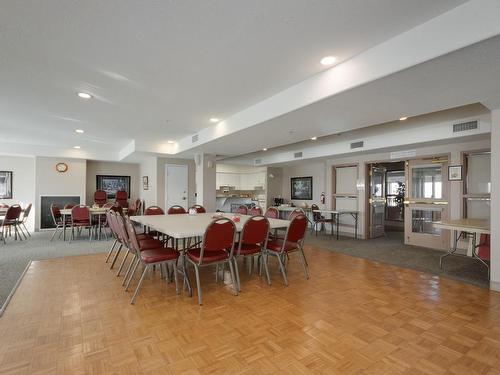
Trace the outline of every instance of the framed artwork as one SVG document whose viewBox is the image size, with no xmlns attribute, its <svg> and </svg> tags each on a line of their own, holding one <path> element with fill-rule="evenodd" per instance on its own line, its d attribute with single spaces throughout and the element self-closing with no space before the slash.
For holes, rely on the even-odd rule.
<svg viewBox="0 0 500 375">
<path fill-rule="evenodd" d="M 11 171 L 0 171 L 0 199 L 11 199 L 13 198 L 12 185 L 13 172 Z"/>
<path fill-rule="evenodd" d="M 456 165 L 454 166 L 449 166 L 448 169 L 448 180 L 451 181 L 461 181 L 462 179 L 462 166 L 460 165 Z"/>
<path fill-rule="evenodd" d="M 291 179 L 291 200 L 312 200 L 313 190 L 313 182 L 312 177 L 295 177 Z"/>
<path fill-rule="evenodd" d="M 122 190 L 126 191 L 128 195 L 128 198 L 130 198 L 130 176 L 125 176 L 103 175 L 96 175 L 96 189 L 106 191 L 108 198 L 116 198 L 116 192 Z"/>
<path fill-rule="evenodd" d="M 148 176 L 144 176 L 142 177 L 143 185 L 143 190 L 148 190 L 149 186 Z"/>
</svg>

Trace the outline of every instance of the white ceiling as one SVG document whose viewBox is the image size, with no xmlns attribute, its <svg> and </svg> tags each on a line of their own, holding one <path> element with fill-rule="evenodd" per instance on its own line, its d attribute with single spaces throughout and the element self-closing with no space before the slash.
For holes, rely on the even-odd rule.
<svg viewBox="0 0 500 375">
<path fill-rule="evenodd" d="M 342 61 L 462 4 L 466 0 L 380 0 L 376 1 L 356 0 L 274 0 L 150 1 L 96 0 L 78 1 L 74 0 L 12 1 L 2 2 L 0 17 L 0 141 L 71 149 L 72 145 L 80 145 L 88 158 L 94 152 L 120 150 L 132 140 L 147 142 L 179 139 L 208 126 L 208 117 L 225 118 L 325 69 L 319 63 L 320 57 L 332 54 Z M 75 95 L 79 91 L 91 92 L 95 98 L 86 102 Z M 84 136 L 73 133 L 76 128 L 86 130 Z"/>
</svg>

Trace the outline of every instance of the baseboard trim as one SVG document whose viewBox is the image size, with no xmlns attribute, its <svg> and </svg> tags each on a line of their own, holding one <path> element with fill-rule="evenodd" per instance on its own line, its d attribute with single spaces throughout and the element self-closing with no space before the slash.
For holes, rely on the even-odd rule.
<svg viewBox="0 0 500 375">
<path fill-rule="evenodd" d="M 490 280 L 490 289 L 494 291 L 500 292 L 500 282 L 498 281 L 496 281 Z"/>
<path fill-rule="evenodd" d="M 26 273 L 31 265 L 32 261 L 30 260 L 21 275 L 16 282 L 14 286 L 9 294 L 6 299 L 3 305 L 1 306 L 0 311 L 0 316 L 1 318 L 6 309 L 15 292 L 22 281 Z"/>
</svg>

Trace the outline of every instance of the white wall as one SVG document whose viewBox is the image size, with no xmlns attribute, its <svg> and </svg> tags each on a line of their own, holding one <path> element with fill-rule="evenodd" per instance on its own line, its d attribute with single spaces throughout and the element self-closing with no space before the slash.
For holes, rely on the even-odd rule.
<svg viewBox="0 0 500 375">
<path fill-rule="evenodd" d="M 30 231 L 34 231 L 34 226 L 36 213 L 35 200 L 35 157 L 3 156 L 0 155 L 0 171 L 13 171 L 12 187 L 13 199 L 1 199 L 0 203 L 5 203 L 10 205 L 15 204 L 19 204 L 24 208 L 27 204 L 32 203 L 33 207 L 27 222 L 27 226 Z"/>
<path fill-rule="evenodd" d="M 141 161 L 139 168 L 139 195 L 140 199 L 144 202 L 144 208 L 147 207 L 157 205 L 157 157 L 149 157 Z M 148 189 L 146 190 L 143 189 L 142 179 L 144 176 L 148 176 Z"/>
<path fill-rule="evenodd" d="M 491 157 L 491 214 L 491 268 L 490 281 L 491 289 L 498 291 L 500 291 L 500 234 L 499 230 L 500 226 L 500 109 L 492 110 Z"/>
<path fill-rule="evenodd" d="M 131 177 L 130 196 L 129 202 L 132 202 L 139 198 L 139 191 L 142 190 L 142 181 L 140 182 L 139 174 L 140 170 L 139 164 L 115 162 L 95 161 L 89 160 L 87 161 L 86 182 L 86 204 L 90 205 L 93 204 L 93 198 L 96 187 L 96 175 L 112 175 L 129 176 Z"/>
<path fill-rule="evenodd" d="M 319 205 L 321 208 L 320 201 L 320 196 L 322 192 L 326 192 L 326 166 L 325 162 L 314 162 L 310 163 L 295 165 L 283 168 L 282 181 L 282 196 L 287 200 L 291 199 L 291 178 L 296 177 L 306 177 L 313 176 L 313 200 L 291 200 L 296 206 L 301 206 L 304 202 L 309 206 L 314 203 Z"/>
<path fill-rule="evenodd" d="M 186 159 L 164 158 L 158 158 L 157 163 L 156 185 L 157 199 L 157 205 L 165 209 L 165 168 L 166 164 L 188 165 L 188 206 L 190 207 L 196 203 L 196 193 L 195 170 L 195 164 L 194 160 Z M 214 185 L 214 195 L 215 193 L 215 183 Z"/>
<path fill-rule="evenodd" d="M 69 159 L 53 158 L 37 157 L 35 161 L 35 205 L 37 214 L 35 218 L 35 227 L 39 229 L 40 223 L 39 211 L 40 207 L 40 196 L 79 196 L 82 203 L 85 201 L 86 191 L 86 167 L 87 163 L 85 159 Z M 58 162 L 65 162 L 68 166 L 68 171 L 65 173 L 58 173 L 55 167 Z"/>
</svg>

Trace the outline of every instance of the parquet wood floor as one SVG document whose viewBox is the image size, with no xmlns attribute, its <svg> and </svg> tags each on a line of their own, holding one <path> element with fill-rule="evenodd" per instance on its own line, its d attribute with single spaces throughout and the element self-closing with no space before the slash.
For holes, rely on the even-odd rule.
<svg viewBox="0 0 500 375">
<path fill-rule="evenodd" d="M 500 374 L 500 294 L 450 280 L 309 247 L 306 252 L 310 266 L 311 280 L 305 280 L 298 259 L 293 256 L 289 268 L 289 288 L 284 287 L 275 263 L 271 265 L 273 284 L 270 288 L 263 279 L 242 272 L 242 294 L 237 297 L 232 295 L 228 282 L 215 284 L 213 269 L 203 269 L 204 306 L 198 307 L 196 296 L 176 295 L 173 284 L 166 284 L 156 273 L 146 280 L 135 306 L 129 304 L 131 293 L 122 291 L 121 280 L 103 264 L 104 255 L 90 255 L 35 262 L 31 266 L 0 323 L 0 374 L 349 374 Z"/>
</svg>

